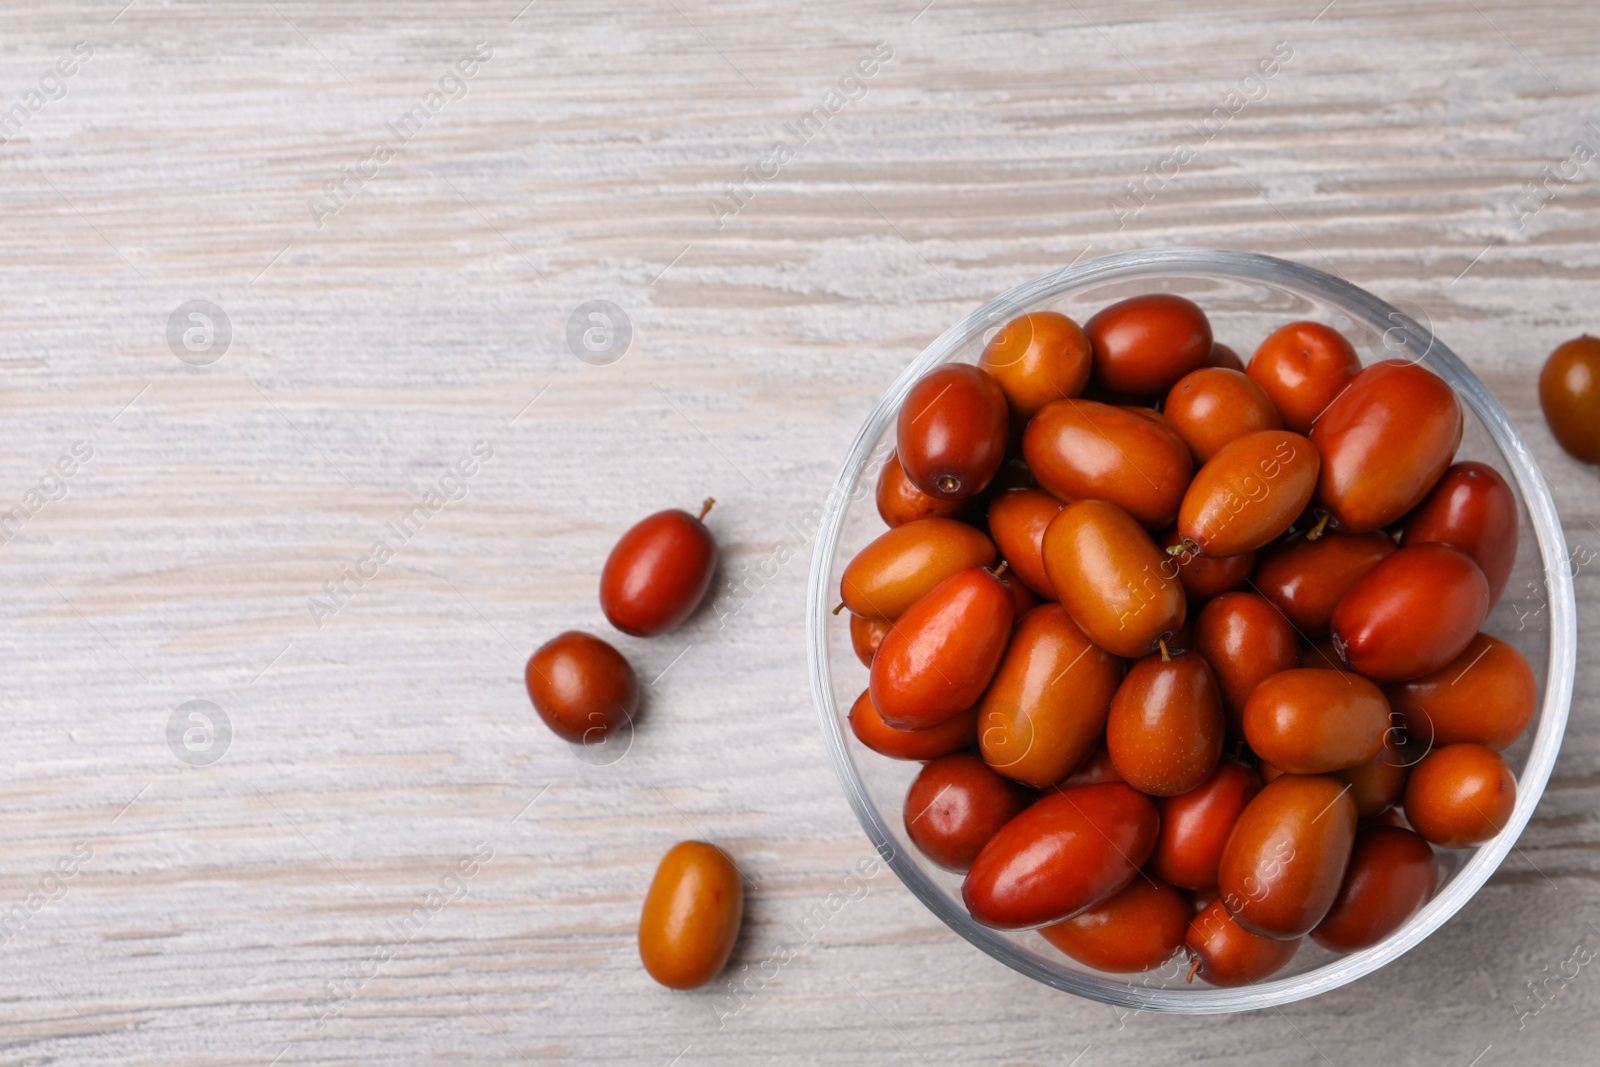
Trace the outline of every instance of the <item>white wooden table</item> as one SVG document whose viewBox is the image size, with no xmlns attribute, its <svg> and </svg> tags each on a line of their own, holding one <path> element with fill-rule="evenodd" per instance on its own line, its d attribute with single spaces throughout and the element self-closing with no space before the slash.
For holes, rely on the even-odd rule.
<svg viewBox="0 0 1600 1067">
<path fill-rule="evenodd" d="M 1574 550 L 1600 551 L 1598 476 L 1561 455 L 1537 416 L 1535 369 L 1554 343 L 1600 326 L 1600 161 L 1569 163 L 1576 143 L 1600 150 L 1600 10 L 1583 1 L 1198 3 L 653 0 L 374 4 L 111 1 L 10 5 L 0 18 L 0 509 L 6 739 L 0 791 L 0 1064 L 614 1063 L 747 1064 L 1543 1063 L 1592 1061 L 1600 1030 L 1600 968 L 1586 967 L 1518 1030 L 1527 985 L 1600 938 L 1600 666 L 1586 654 L 1558 775 L 1513 858 L 1456 920 L 1389 969 L 1322 999 L 1242 1018 L 1128 1018 L 1033 984 L 967 947 L 883 873 L 730 1018 L 718 991 L 669 995 L 638 967 L 633 927 L 654 862 L 678 838 L 708 836 L 734 852 L 753 881 L 740 963 L 757 965 L 869 850 L 826 764 L 803 669 L 804 516 L 824 495 L 851 435 L 887 383 L 931 337 L 985 297 L 1084 254 L 1177 243 L 1250 248 L 1333 270 L 1430 319 L 1510 408 L 1552 481 Z M 709 496 L 724 557 L 716 608 L 657 642 L 616 640 L 653 684 L 630 750 L 609 765 L 577 759 L 531 716 L 520 675 L 530 649 L 565 627 L 606 630 L 594 599 L 599 567 L 616 533 L 645 512 Z M 627 351 L 573 353 L 568 316 L 593 299 L 614 302 L 632 325 Z M 1600 634 L 1600 566 L 1577 574 L 1585 648 Z M 1273 78 L 1243 80 L 1276 54 Z"/>
</svg>

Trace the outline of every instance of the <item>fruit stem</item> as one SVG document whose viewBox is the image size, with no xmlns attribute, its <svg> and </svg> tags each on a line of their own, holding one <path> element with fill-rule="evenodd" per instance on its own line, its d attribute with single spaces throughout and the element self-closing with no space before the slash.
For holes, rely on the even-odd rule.
<svg viewBox="0 0 1600 1067">
<path fill-rule="evenodd" d="M 704 501 L 700 512 L 697 519 L 702 522 L 715 504 L 715 500 L 711 497 L 707 497 Z"/>
<path fill-rule="evenodd" d="M 1306 541 L 1316 541 L 1322 536 L 1331 518 L 1331 513 L 1327 512 L 1323 512 L 1315 525 L 1306 533 Z"/>
<path fill-rule="evenodd" d="M 1002 576 L 1009 566 L 1008 561 L 1002 560 L 998 567 L 993 572 L 994 576 L 998 578 Z"/>
<path fill-rule="evenodd" d="M 1158 639 L 1158 646 L 1160 650 L 1161 658 L 1161 662 L 1170 662 L 1170 656 L 1168 648 L 1164 639 Z"/>
<path fill-rule="evenodd" d="M 1201 968 L 1202 962 L 1201 958 L 1197 956 L 1193 961 L 1186 978 L 1186 984 L 1192 984 L 1194 978 Z"/>
<path fill-rule="evenodd" d="M 1175 556 L 1190 554 L 1198 553 L 1198 546 L 1191 538 L 1184 538 L 1177 544 L 1167 547 L 1165 551 L 1170 555 Z"/>
<path fill-rule="evenodd" d="M 832 611 L 832 614 L 836 616 L 845 608 L 845 604 L 842 600 Z"/>
</svg>

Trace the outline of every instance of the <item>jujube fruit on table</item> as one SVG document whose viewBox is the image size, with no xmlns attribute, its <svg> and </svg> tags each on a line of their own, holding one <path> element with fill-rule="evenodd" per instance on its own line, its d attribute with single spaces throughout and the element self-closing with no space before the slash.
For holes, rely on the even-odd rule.
<svg viewBox="0 0 1600 1067">
<path fill-rule="evenodd" d="M 1086 966 L 1112 973 L 1133 973 L 1152 970 L 1171 958 L 1183 943 L 1192 912 L 1182 894 L 1169 885 L 1139 876 L 1119 893 L 1068 920 L 1040 929 L 1041 935 L 1062 952 Z"/>
<path fill-rule="evenodd" d="M 1256 686 L 1247 701 L 1243 716 L 1244 735 L 1252 750 L 1264 760 L 1290 774 L 1313 775 L 1338 771 L 1368 762 L 1381 752 L 1390 724 L 1390 708 L 1380 689 L 1367 679 L 1343 671 L 1295 668 L 1271 676 Z"/>
<path fill-rule="evenodd" d="M 1504 759 L 1493 750 L 1477 744 L 1460 743 L 1433 750 L 1413 768 L 1405 791 L 1404 810 L 1408 822 L 1425 840 L 1444 848 L 1467 848 L 1492 839 L 1508 824 L 1516 801 L 1516 782 Z"/>
<path fill-rule="evenodd" d="M 562 739 L 575 743 L 595 744 L 603 742 L 610 732 L 633 718 L 638 709 L 640 693 L 631 664 L 614 647 L 597 637 L 577 631 L 566 631 L 547 642 L 534 652 L 526 665 L 525 678 L 532 703 L 545 724 Z"/>
<path fill-rule="evenodd" d="M 978 364 L 994 377 L 1005 394 L 1012 412 L 1024 421 L 1050 401 L 1080 395 L 1089 379 L 1092 363 L 1089 338 L 1078 324 L 1066 316 L 1053 312 L 1032 312 L 1016 317 L 1003 326 L 985 348 Z"/>
<path fill-rule="evenodd" d="M 988 569 L 974 567 L 949 577 L 904 612 L 882 641 L 870 669 L 870 690 L 873 704 L 886 724 L 899 729 L 927 729 L 976 705 L 999 663 L 1011 633 L 1015 601 L 1009 588 Z"/>
<path fill-rule="evenodd" d="M 1118 504 L 1149 530 L 1159 530 L 1172 523 L 1193 473 L 1193 461 L 1187 446 L 1162 420 L 1135 411 L 1089 400 L 1070 399 L 1049 403 L 1032 418 L 1023 435 L 1023 455 L 1040 486 L 1064 502 L 1090 498 Z"/>
<path fill-rule="evenodd" d="M 1135 663 L 1112 699 L 1105 730 L 1107 748 L 1112 761 L 1124 781 L 1150 796 L 1165 797 L 1187 792 L 1203 783 L 1218 765 L 1225 727 L 1221 696 L 1209 665 L 1195 652 L 1147 656 Z"/>
<path fill-rule="evenodd" d="M 1371 947 L 1398 929 L 1432 897 L 1439 875 L 1437 858 L 1425 840 L 1410 830 L 1388 826 L 1375 826 L 1358 831 L 1343 884 L 1329 912 L 1309 936 L 1330 951 L 1349 952 Z"/>
<path fill-rule="evenodd" d="M 913 385 L 898 415 L 896 453 L 907 477 L 920 491 L 933 497 L 950 500 L 969 499 L 987 487 L 1005 459 L 1009 414 L 1004 394 L 995 379 L 980 367 L 952 362 L 935 369 Z"/>
<path fill-rule="evenodd" d="M 1265 393 L 1241 371 L 1204 366 L 1186 375 L 1175 384 L 1167 395 L 1163 410 L 1166 421 L 1190 448 L 1198 465 L 1203 464 L 1231 441 L 1253 432 L 1283 429 L 1283 422 Z"/>
<path fill-rule="evenodd" d="M 652 637 L 670 631 L 690 616 L 705 596 L 714 574 L 718 555 L 716 541 L 702 521 L 714 502 L 707 498 L 698 517 L 676 509 L 658 512 L 640 521 L 623 535 L 607 558 L 600 580 L 600 604 L 607 618 L 618 629 L 633 636 Z"/>
<path fill-rule="evenodd" d="M 909 789 L 904 804 L 903 817 L 908 836 L 923 854 L 943 869 L 965 872 L 982 848 L 1002 827 L 1027 806 L 1031 798 L 1027 790 L 993 772 L 978 756 L 959 752 L 927 762 Z"/>
<path fill-rule="evenodd" d="M 1178 515 L 1178 531 L 1185 541 L 1206 556 L 1229 557 L 1259 549 L 1286 531 L 1306 507 L 1316 486 L 1321 457 L 1306 438 L 1288 431 L 1264 430 L 1238 438 L 1223 447 L 1199 470 L 1185 492 Z"/>
<path fill-rule="evenodd" d="M 673 847 L 662 859 L 647 894 L 640 918 L 638 938 L 641 959 L 648 973 L 662 985 L 681 990 L 702 986 L 721 972 L 736 940 L 743 918 L 743 884 L 737 867 L 721 849 L 700 841 L 685 841 Z"/>
<path fill-rule="evenodd" d="M 1489 591 L 1483 573 L 1468 556 L 1448 546 L 1429 543 L 1402 548 L 1383 560 L 1352 586 L 1334 610 L 1330 627 L 1336 647 L 1354 670 L 1377 682 L 1405 681 L 1439 669 L 1460 654 L 1472 640 L 1488 613 Z"/>
<path fill-rule="evenodd" d="M 1361 370 L 1359 357 L 1348 340 L 1332 327 L 1310 321 L 1297 321 L 1278 328 L 1263 341 L 1256 351 L 1247 370 L 1248 377 L 1263 390 L 1282 417 L 1284 426 L 1298 433 L 1307 434 L 1319 416 Z"/>
<path fill-rule="evenodd" d="M 1600 463 L 1600 340 L 1586 334 L 1558 346 L 1548 358 L 1541 372 L 1539 386 L 1541 408 L 1554 437 L 1569 454 L 1587 463 Z"/>
<path fill-rule="evenodd" d="M 1092 342 L 1095 379 L 1108 391 L 1131 395 L 1165 394 L 1182 376 L 1204 365 L 1213 350 L 1212 326 L 1202 310 L 1190 300 L 1173 294 L 1157 293 L 1132 297 L 1107 306 L 1085 322 L 1085 329 Z"/>
<path fill-rule="evenodd" d="M 945 518 L 930 518 L 899 525 L 880 535 L 858 552 L 842 574 L 840 593 L 846 607 L 855 615 L 893 620 L 944 580 L 967 568 L 992 566 L 998 557 L 995 545 L 983 532 L 965 523 Z"/>
<path fill-rule="evenodd" d="M 1136 659 L 1155 649 L 1159 640 L 1184 624 L 1186 602 L 1183 588 L 1176 576 L 1177 564 L 1153 543 L 1150 537 L 1126 511 L 1100 500 L 1079 500 L 1063 509 L 1046 529 L 1043 552 L 1046 570 L 1060 601 L 1090 640 L 1115 655 Z"/>
<path fill-rule="evenodd" d="M 1285 774 L 1267 784 L 1242 811 L 1224 849 L 1217 876 L 1221 899 L 1236 922 L 1250 933 L 1281 940 L 1296 938 L 1312 930 L 1323 918 L 1337 895 L 1351 851 L 1357 820 L 1356 808 L 1346 786 L 1335 777 Z"/>
</svg>

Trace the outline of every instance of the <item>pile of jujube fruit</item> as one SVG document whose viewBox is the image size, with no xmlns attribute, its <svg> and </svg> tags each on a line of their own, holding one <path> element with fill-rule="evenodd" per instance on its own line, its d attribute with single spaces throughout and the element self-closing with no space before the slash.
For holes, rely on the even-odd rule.
<svg viewBox="0 0 1600 1067">
<path fill-rule="evenodd" d="M 1246 368 L 1189 299 L 1153 293 L 1109 305 L 1082 325 L 1051 311 L 1027 313 L 1004 325 L 974 364 L 946 363 L 914 384 L 898 414 L 896 446 L 877 480 L 877 508 L 890 529 L 859 551 L 841 577 L 853 645 L 871 680 L 848 714 L 855 737 L 880 755 L 925 762 L 904 801 L 906 833 L 933 864 L 965 874 L 962 898 L 975 921 L 1001 930 L 1034 929 L 1081 964 L 1106 972 L 1150 971 L 1187 949 L 1189 974 L 1219 987 L 1253 983 L 1285 967 L 1306 935 L 1333 952 L 1369 948 L 1397 929 L 1432 897 L 1440 877 L 1435 848 L 1464 849 L 1492 839 L 1510 820 L 1517 786 L 1501 753 L 1533 719 L 1537 682 L 1519 651 L 1479 629 L 1507 582 L 1517 550 L 1517 502 L 1503 478 L 1486 464 L 1454 461 L 1464 417 L 1450 385 L 1418 363 L 1388 359 L 1363 368 L 1351 342 L 1326 324 L 1293 321 L 1267 336 Z"/>
</svg>

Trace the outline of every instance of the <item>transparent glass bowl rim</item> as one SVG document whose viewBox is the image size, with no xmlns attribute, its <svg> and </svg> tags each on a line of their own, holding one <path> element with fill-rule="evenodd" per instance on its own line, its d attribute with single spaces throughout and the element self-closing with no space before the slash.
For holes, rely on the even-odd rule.
<svg viewBox="0 0 1600 1067">
<path fill-rule="evenodd" d="M 1503 407 L 1458 357 L 1409 316 L 1346 281 L 1310 267 L 1265 255 L 1225 249 L 1177 247 L 1116 253 L 1071 265 L 1016 287 L 987 302 L 933 341 L 899 376 L 857 434 L 825 504 L 814 552 L 807 599 L 807 638 L 811 685 L 829 754 L 849 802 L 872 843 L 902 881 L 946 925 L 993 958 L 1047 985 L 1098 1001 L 1130 1009 L 1191 1014 L 1216 1014 L 1282 1005 L 1336 989 L 1388 964 L 1430 935 L 1470 899 L 1507 856 L 1541 798 L 1561 744 L 1573 690 L 1576 655 L 1575 601 L 1562 528 L 1546 483 Z M 996 932 L 977 923 L 928 878 L 916 860 L 895 847 L 892 834 L 852 766 L 833 695 L 826 637 L 833 599 L 828 576 L 853 488 L 853 475 L 892 421 L 913 383 L 980 335 L 1022 309 L 1078 286 L 1175 273 L 1251 282 L 1300 293 L 1372 326 L 1440 374 L 1479 418 L 1507 464 L 1535 533 L 1548 597 L 1549 652 L 1544 695 L 1529 756 L 1518 778 L 1518 798 L 1507 829 L 1477 849 L 1449 884 L 1402 928 L 1372 948 L 1342 956 L 1305 973 L 1240 988 L 1158 988 L 1045 966 Z"/>
</svg>

